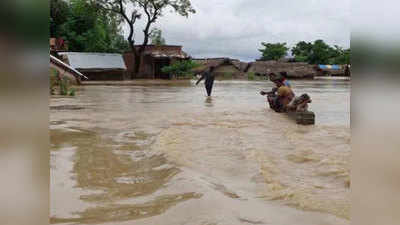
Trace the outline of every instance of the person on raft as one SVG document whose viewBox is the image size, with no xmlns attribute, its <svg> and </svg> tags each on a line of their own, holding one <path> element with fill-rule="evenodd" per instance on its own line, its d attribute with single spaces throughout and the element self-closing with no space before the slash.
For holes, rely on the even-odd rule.
<svg viewBox="0 0 400 225">
<path fill-rule="evenodd" d="M 287 79 L 287 72 L 283 72 L 285 71 L 279 73 L 281 81 L 284 85 L 291 88 L 291 84 L 290 83 Z"/>
<path fill-rule="evenodd" d="M 213 73 L 214 69 L 215 71 L 215 66 L 210 66 L 209 68 L 201 73 L 201 77 L 200 78 L 196 83 L 197 86 L 204 78 L 205 80 L 205 86 L 208 98 L 209 97 L 210 97 L 212 92 L 213 84 L 215 79 L 215 75 Z"/>
<path fill-rule="evenodd" d="M 289 112 L 287 111 L 303 112 L 308 111 L 308 103 L 313 102 L 308 94 L 302 94 L 301 96 L 295 97 L 294 93 L 291 89 L 290 83 L 286 79 L 286 72 L 280 72 L 279 76 L 273 73 L 269 73 L 270 80 L 276 84 L 276 88 L 273 88 L 271 92 L 267 92 L 261 91 L 260 94 L 263 95 L 267 95 L 270 106 L 273 109 L 277 112 Z"/>
<path fill-rule="evenodd" d="M 286 106 L 286 110 L 288 111 L 303 112 L 308 111 L 308 103 L 311 103 L 312 101 L 309 95 L 307 94 L 302 94 L 301 96 L 297 97 L 296 97 Z"/>
<path fill-rule="evenodd" d="M 286 86 L 291 84 L 287 83 L 289 82 L 285 82 L 286 78 L 280 74 L 278 75 L 270 72 L 269 76 L 271 81 L 275 83 L 276 87 L 273 88 L 272 91 L 268 92 L 261 91 L 260 94 L 263 95 L 267 95 L 267 98 L 271 108 L 275 111 L 278 112 L 284 112 L 287 110 L 286 108 L 289 103 L 294 99 L 295 95 L 290 86 Z"/>
</svg>

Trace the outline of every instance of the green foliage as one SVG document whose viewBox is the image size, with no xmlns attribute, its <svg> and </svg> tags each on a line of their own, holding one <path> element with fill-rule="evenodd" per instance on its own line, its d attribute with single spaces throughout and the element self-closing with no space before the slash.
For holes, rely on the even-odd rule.
<svg viewBox="0 0 400 225">
<path fill-rule="evenodd" d="M 233 77 L 233 72 L 224 72 L 222 78 L 225 79 L 232 79 Z"/>
<path fill-rule="evenodd" d="M 291 51 L 293 56 L 295 57 L 296 61 L 301 62 L 308 62 L 308 56 L 311 55 L 312 51 L 313 45 L 314 44 L 303 41 L 300 41 L 302 42 L 298 42 L 295 47 L 293 47 Z"/>
<path fill-rule="evenodd" d="M 49 80 L 50 84 L 49 86 L 50 90 L 50 95 L 55 95 L 56 91 L 56 87 L 58 86 L 58 71 L 55 71 L 57 70 L 51 68 L 50 71 L 50 76 Z"/>
<path fill-rule="evenodd" d="M 60 91 L 60 95 L 64 95 L 64 96 L 68 95 L 69 91 L 68 92 L 70 85 L 69 80 L 68 78 L 64 76 L 64 77 L 60 79 L 59 85 Z"/>
<path fill-rule="evenodd" d="M 76 89 L 74 88 L 70 88 L 69 95 L 70 96 L 75 96 L 76 94 Z"/>
<path fill-rule="evenodd" d="M 336 64 L 341 65 L 348 64 L 352 63 L 350 62 L 351 50 L 349 49 L 344 49 L 338 46 L 335 46 L 335 52 L 336 50 L 335 58 L 334 56 L 331 60 L 331 64 Z"/>
<path fill-rule="evenodd" d="M 97 52 L 122 52 L 128 49 L 128 42 L 124 39 L 120 25 L 122 21 L 119 14 L 109 11 L 104 10 L 91 1 L 87 0 L 71 0 L 67 2 L 63 0 L 50 0 L 50 32 L 53 37 L 61 37 L 68 41 L 70 51 Z"/>
<path fill-rule="evenodd" d="M 298 62 L 308 62 L 308 57 L 307 56 L 299 55 L 297 56 L 295 56 L 295 61 Z"/>
<path fill-rule="evenodd" d="M 131 1 L 135 3 L 143 8 L 145 8 L 152 14 L 151 12 L 159 11 L 159 15 L 162 15 L 163 10 L 164 10 L 169 7 L 170 7 L 178 14 L 182 16 L 188 17 L 190 13 L 194 13 L 196 12 L 194 8 L 192 6 L 190 0 L 133 0 Z"/>
<path fill-rule="evenodd" d="M 262 54 L 261 60 L 278 60 L 282 58 L 287 55 L 287 51 L 290 49 L 287 47 L 286 48 L 286 43 L 268 43 L 262 42 L 262 44 L 264 47 L 264 49 L 259 49 L 259 50 Z"/>
<path fill-rule="evenodd" d="M 165 45 L 166 43 L 165 39 L 162 36 L 162 31 L 160 29 L 154 28 L 151 32 L 150 36 L 151 42 L 151 44 L 159 46 L 161 45 Z"/>
<path fill-rule="evenodd" d="M 248 80 L 255 80 L 256 78 L 256 76 L 254 72 L 250 72 L 246 75 L 248 75 Z"/>
<path fill-rule="evenodd" d="M 50 35 L 51 37 L 55 37 L 59 35 L 61 31 L 60 30 L 60 25 L 65 23 L 68 19 L 70 12 L 69 6 L 67 2 L 63 0 L 50 0 Z"/>
<path fill-rule="evenodd" d="M 310 64 L 350 64 L 350 49 L 345 50 L 338 46 L 331 47 L 322 40 L 317 40 L 313 42 L 315 43 L 301 41 L 297 43 L 295 47 L 292 48 L 292 54 L 295 58 L 296 61 L 301 62 L 307 62 Z"/>
<path fill-rule="evenodd" d="M 128 36 L 128 40 L 132 47 L 135 42 L 134 37 L 134 31 L 136 22 L 144 17 L 145 23 L 145 28 L 143 29 L 144 37 L 142 45 L 144 46 L 148 44 L 148 39 L 150 38 L 151 32 L 150 28 L 152 24 L 156 23 L 159 18 L 164 14 L 165 10 L 171 9 L 176 13 L 182 16 L 187 17 L 192 13 L 196 13 L 195 9 L 192 6 L 190 0 L 122 0 L 92 0 L 95 4 L 101 7 L 110 11 L 115 12 L 128 23 L 130 35 Z M 127 11 L 131 11 L 131 14 L 127 14 Z M 161 31 L 159 34 L 161 35 Z"/>
<path fill-rule="evenodd" d="M 312 64 L 329 64 L 331 58 L 334 57 L 335 53 L 333 48 L 328 45 L 322 40 L 316 40 L 313 45 L 312 48 L 311 54 L 308 57 L 309 63 Z"/>
<path fill-rule="evenodd" d="M 188 77 L 192 77 L 193 75 L 192 71 L 190 71 L 200 65 L 191 60 L 184 60 L 182 61 L 178 61 L 168 66 L 163 67 L 162 70 L 163 73 L 167 73 L 175 77 L 179 78 Z"/>
<path fill-rule="evenodd" d="M 71 82 L 69 78 L 65 76 L 61 77 L 58 71 L 54 69 L 51 69 L 50 72 L 50 94 L 55 96 L 57 88 L 58 90 L 58 94 L 65 96 L 69 95 L 70 96 L 75 96 L 76 94 L 76 89 L 72 87 Z"/>
</svg>

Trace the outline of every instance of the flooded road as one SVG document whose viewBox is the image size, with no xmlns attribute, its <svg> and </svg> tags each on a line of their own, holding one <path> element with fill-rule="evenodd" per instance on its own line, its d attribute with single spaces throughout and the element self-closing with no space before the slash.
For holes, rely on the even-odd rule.
<svg viewBox="0 0 400 225">
<path fill-rule="evenodd" d="M 212 99 L 206 99 L 203 85 L 196 86 L 192 83 L 184 85 L 98 86 L 84 86 L 79 89 L 75 98 L 51 98 L 50 103 L 51 169 L 51 210 L 50 215 L 52 224 L 99 224 L 116 225 L 149 224 L 231 225 L 238 224 L 310 225 L 349 224 L 350 208 L 350 163 L 350 82 L 342 80 L 315 80 L 311 81 L 292 81 L 296 94 L 309 93 L 313 101 L 309 108 L 316 113 L 316 126 L 300 126 L 283 114 L 277 114 L 266 108 L 265 99 L 257 93 L 262 89 L 270 90 L 273 85 L 267 82 L 227 81 L 216 82 Z"/>
</svg>

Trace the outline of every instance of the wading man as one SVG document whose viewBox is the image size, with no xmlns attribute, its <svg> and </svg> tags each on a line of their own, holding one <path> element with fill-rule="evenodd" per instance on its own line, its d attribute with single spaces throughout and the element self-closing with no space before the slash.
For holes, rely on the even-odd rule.
<svg viewBox="0 0 400 225">
<path fill-rule="evenodd" d="M 215 77 L 213 73 L 215 66 L 210 66 L 209 69 L 208 69 L 203 72 L 202 73 L 200 78 L 196 83 L 197 86 L 204 78 L 205 80 L 205 87 L 207 92 L 207 96 L 211 96 L 213 85 Z"/>
</svg>

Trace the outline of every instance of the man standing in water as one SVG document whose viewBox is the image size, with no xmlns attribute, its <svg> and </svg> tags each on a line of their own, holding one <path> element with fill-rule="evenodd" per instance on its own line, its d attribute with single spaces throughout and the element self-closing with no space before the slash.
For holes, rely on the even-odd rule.
<svg viewBox="0 0 400 225">
<path fill-rule="evenodd" d="M 207 96 L 211 97 L 212 89 L 215 77 L 213 73 L 215 66 L 210 66 L 209 69 L 208 69 L 203 72 L 202 71 L 201 77 L 196 83 L 197 86 L 199 84 L 201 80 L 205 79 L 205 87 L 207 92 Z"/>
</svg>

